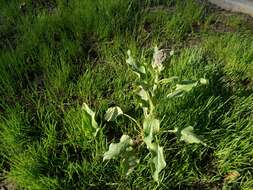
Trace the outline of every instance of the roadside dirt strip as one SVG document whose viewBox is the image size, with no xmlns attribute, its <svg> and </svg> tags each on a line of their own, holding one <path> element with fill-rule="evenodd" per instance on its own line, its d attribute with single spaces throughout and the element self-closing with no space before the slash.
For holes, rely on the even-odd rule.
<svg viewBox="0 0 253 190">
<path fill-rule="evenodd" d="M 222 8 L 236 12 L 240 12 L 248 14 L 253 17 L 253 0 L 209 0 L 210 2 L 219 6 Z"/>
</svg>

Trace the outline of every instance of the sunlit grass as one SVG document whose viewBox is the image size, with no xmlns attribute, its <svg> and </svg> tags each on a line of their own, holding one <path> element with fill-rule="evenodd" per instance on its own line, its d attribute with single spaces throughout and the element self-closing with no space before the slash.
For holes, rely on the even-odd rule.
<svg viewBox="0 0 253 190">
<path fill-rule="evenodd" d="M 1 179 L 16 184 L 17 188 L 34 190 L 49 189 L 204 189 L 253 189 L 253 180 L 252 163 L 253 159 L 252 138 L 252 81 L 253 75 L 252 68 L 253 56 L 252 45 L 253 33 L 249 23 L 253 21 L 242 15 L 213 11 L 207 3 L 193 0 L 188 1 L 174 0 L 148 0 L 144 1 L 114 0 L 35 1 L 27 0 L 22 7 L 19 1 L 10 1 L 0 0 L 0 153 Z M 127 119 L 120 118 L 114 123 L 106 122 L 103 117 L 108 107 L 118 105 L 129 115 L 141 120 L 141 109 L 135 107 L 136 101 L 132 93 L 132 82 L 134 77 L 125 62 L 129 48 L 136 57 L 151 58 L 155 44 L 169 53 L 172 49 L 176 53 L 164 62 L 165 68 L 162 77 L 177 76 L 183 79 L 197 80 L 203 76 L 209 80 L 208 86 L 198 87 L 184 97 L 172 102 L 163 96 L 171 90 L 166 87 L 159 91 L 156 114 L 162 118 L 159 140 L 164 147 L 167 166 L 161 173 L 163 180 L 159 186 L 153 181 L 149 169 L 145 149 L 140 153 L 141 163 L 130 176 L 124 176 L 118 160 L 103 163 L 103 155 L 111 142 L 117 142 L 123 133 L 134 133 L 133 126 Z M 95 139 L 86 138 L 85 133 L 80 125 L 82 116 L 81 105 L 85 102 L 97 112 L 96 117 L 101 129 Z M 195 131 L 207 146 L 189 145 L 179 141 L 176 136 L 166 132 L 177 127 L 182 128 L 194 125 Z M 233 180 L 230 176 L 237 172 L 239 173 Z"/>
</svg>

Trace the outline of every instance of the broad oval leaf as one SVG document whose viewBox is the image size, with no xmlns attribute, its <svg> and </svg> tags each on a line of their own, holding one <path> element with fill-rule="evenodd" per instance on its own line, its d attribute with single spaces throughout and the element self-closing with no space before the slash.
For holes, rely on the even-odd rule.
<svg viewBox="0 0 253 190">
<path fill-rule="evenodd" d="M 116 106 L 117 107 L 112 107 L 107 110 L 105 116 L 105 120 L 110 121 L 114 121 L 118 116 L 123 114 L 123 112 L 120 107 Z"/>
<path fill-rule="evenodd" d="M 181 84 L 177 84 L 175 90 L 166 96 L 170 98 L 175 97 L 179 97 L 184 96 L 182 95 L 186 92 L 192 91 L 191 90 L 198 85 L 198 82 L 189 81 L 185 81 L 185 82 Z"/>
<path fill-rule="evenodd" d="M 127 135 L 122 135 L 122 136 L 119 143 L 111 143 L 109 147 L 109 150 L 106 152 L 104 154 L 103 160 L 108 160 L 117 158 L 122 153 L 127 151 L 131 151 L 132 150 L 133 140 Z"/>
<path fill-rule="evenodd" d="M 134 73 L 140 78 L 142 74 L 146 74 L 146 68 L 142 65 L 139 66 L 135 61 L 131 54 L 131 51 L 129 50 L 127 51 L 128 57 L 126 61 L 126 63 L 130 65 Z"/>
<path fill-rule="evenodd" d="M 152 117 L 148 117 L 144 119 L 143 126 L 143 130 L 144 134 L 143 140 L 147 146 L 147 147 L 151 153 L 151 157 L 150 164 L 151 162 L 152 175 L 155 181 L 158 182 L 159 182 L 159 174 L 164 167 L 165 169 L 166 163 L 164 158 L 163 149 L 163 148 L 158 145 L 155 141 L 155 136 L 159 133 L 160 127 L 160 122 L 159 120 Z"/>
<path fill-rule="evenodd" d="M 143 140 L 147 146 L 148 149 L 150 150 L 154 149 L 153 142 L 155 138 L 155 135 L 157 135 L 160 129 L 160 121 L 157 119 L 150 117 L 148 117 L 144 119 L 143 125 L 143 129 L 144 135 Z"/>
<path fill-rule="evenodd" d="M 152 176 L 155 181 L 157 182 L 161 181 L 159 179 L 159 174 L 162 170 L 163 169 L 166 167 L 166 162 L 164 157 L 163 148 L 158 145 L 159 144 L 154 144 L 155 150 L 156 151 L 152 152 L 151 162 Z"/>
<path fill-rule="evenodd" d="M 200 84 L 207 85 L 208 84 L 208 80 L 204 78 L 200 78 L 199 82 L 200 80 Z"/>
<path fill-rule="evenodd" d="M 149 95 L 147 91 L 146 92 L 142 86 L 139 86 L 139 90 L 140 89 L 138 93 L 138 95 L 141 99 L 142 100 L 147 102 L 149 99 Z"/>
<path fill-rule="evenodd" d="M 187 92 L 191 91 L 193 88 L 197 86 L 198 82 L 195 82 L 189 81 L 187 82 L 186 82 L 182 84 L 177 84 L 176 87 L 175 91 L 176 89 L 176 91 L 181 90 Z"/>
<path fill-rule="evenodd" d="M 194 128 L 191 126 L 184 128 L 181 132 L 180 136 L 180 140 L 190 144 L 195 143 L 200 144 L 198 143 L 205 145 L 206 147 L 206 144 L 201 141 L 194 133 L 193 130 L 194 132 Z"/>
<path fill-rule="evenodd" d="M 137 69 L 139 73 L 146 74 L 146 70 L 144 66 L 141 66 L 137 68 Z"/>
<path fill-rule="evenodd" d="M 135 61 L 131 54 L 131 52 L 129 49 L 127 52 L 128 57 L 126 61 L 126 63 L 127 63 L 132 66 L 135 65 Z"/>
<path fill-rule="evenodd" d="M 95 119 L 95 112 L 92 111 L 86 103 L 83 103 L 82 108 L 85 112 L 88 117 L 89 117 L 90 121 L 90 125 L 91 127 L 93 132 L 92 132 L 94 137 L 96 136 L 98 131 L 99 131 L 99 128 L 97 123 Z"/>
</svg>

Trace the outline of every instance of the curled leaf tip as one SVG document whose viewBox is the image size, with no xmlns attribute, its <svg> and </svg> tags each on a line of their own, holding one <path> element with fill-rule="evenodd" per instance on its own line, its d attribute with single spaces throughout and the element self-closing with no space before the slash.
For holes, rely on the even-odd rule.
<svg viewBox="0 0 253 190">
<path fill-rule="evenodd" d="M 122 135 L 121 139 L 120 137 L 120 142 L 118 143 L 111 143 L 109 147 L 109 149 L 108 151 L 104 153 L 103 161 L 117 158 L 119 156 L 123 153 L 126 152 L 130 152 L 132 150 L 133 140 L 127 135 Z"/>
<path fill-rule="evenodd" d="M 123 115 L 123 112 L 121 108 L 117 106 L 116 107 L 112 107 L 107 110 L 105 116 L 105 120 L 108 121 L 114 121 L 119 115 Z"/>
<path fill-rule="evenodd" d="M 188 126 L 190 127 L 187 127 L 182 130 L 180 136 L 181 134 L 180 140 L 190 144 L 196 143 L 197 144 L 204 144 L 202 145 L 206 146 L 206 144 L 200 140 L 194 132 L 194 128 L 192 126 Z"/>
<path fill-rule="evenodd" d="M 208 84 L 208 80 L 204 78 L 200 78 L 200 83 L 204 85 Z"/>
</svg>

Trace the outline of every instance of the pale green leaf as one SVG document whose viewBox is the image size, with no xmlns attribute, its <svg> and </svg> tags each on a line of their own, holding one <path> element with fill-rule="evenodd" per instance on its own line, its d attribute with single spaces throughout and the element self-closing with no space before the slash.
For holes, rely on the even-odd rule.
<svg viewBox="0 0 253 190">
<path fill-rule="evenodd" d="M 180 90 L 183 91 L 188 92 L 192 90 L 193 88 L 197 86 L 198 82 L 188 82 L 184 84 L 178 84 L 176 85 L 176 89 L 174 90 L 178 91 Z"/>
<path fill-rule="evenodd" d="M 131 52 L 129 49 L 127 53 L 128 55 L 128 59 L 127 57 L 126 63 L 130 65 L 134 73 L 139 77 L 142 75 L 140 74 L 146 74 L 146 70 L 144 66 L 143 65 L 139 66 L 137 65 L 134 59 L 131 54 Z"/>
<path fill-rule="evenodd" d="M 200 83 L 204 85 L 208 84 L 208 80 L 204 78 L 200 78 Z"/>
<path fill-rule="evenodd" d="M 105 120 L 110 121 L 114 121 L 118 116 L 123 114 L 123 112 L 120 107 L 116 106 L 117 107 L 112 107 L 107 110 L 105 116 Z"/>
<path fill-rule="evenodd" d="M 148 92 L 144 89 L 142 85 L 140 85 L 138 91 L 137 90 L 137 94 L 139 97 L 138 102 L 140 106 L 143 110 L 145 117 L 148 113 L 149 107 L 149 102 L 150 96 Z"/>
<path fill-rule="evenodd" d="M 124 152 L 128 151 L 128 152 L 132 150 L 133 140 L 127 135 L 122 135 L 122 136 L 119 143 L 111 143 L 109 147 L 109 150 L 106 152 L 104 154 L 103 160 L 108 160 L 117 158 L 119 156 Z"/>
<path fill-rule="evenodd" d="M 92 111 L 86 103 L 83 103 L 82 108 L 85 112 L 88 117 L 89 117 L 90 121 L 90 125 L 91 127 L 93 132 L 92 132 L 94 137 L 96 136 L 98 131 L 99 131 L 99 128 L 97 123 L 95 119 L 95 112 Z"/>
<path fill-rule="evenodd" d="M 184 93 L 184 91 L 175 91 L 174 89 L 174 91 L 168 94 L 167 97 L 169 98 L 178 97 L 182 97 Z"/>
<path fill-rule="evenodd" d="M 181 134 L 180 139 L 181 141 L 185 141 L 185 142 L 190 144 L 195 143 L 199 144 L 200 143 L 204 145 L 207 145 L 201 141 L 194 133 L 194 131 L 193 133 L 194 129 L 192 126 L 188 126 L 190 127 L 187 127 L 182 130 L 180 136 Z"/>
<path fill-rule="evenodd" d="M 151 158 L 150 162 L 151 162 L 152 175 L 155 181 L 159 182 L 159 174 L 161 171 L 166 165 L 166 164 L 163 153 L 163 148 L 158 145 L 155 141 L 156 141 L 155 136 L 159 133 L 160 127 L 160 122 L 159 120 L 152 117 L 148 117 L 144 119 L 143 126 L 143 130 L 144 134 L 143 140 L 147 147 L 151 153 Z"/>
<path fill-rule="evenodd" d="M 135 68 L 139 73 L 146 74 L 146 70 L 144 66 L 139 66 L 141 67 L 137 67 Z"/>
<path fill-rule="evenodd" d="M 170 56 L 173 56 L 175 53 L 175 51 L 173 50 L 170 51 Z"/>
<path fill-rule="evenodd" d="M 128 57 L 126 61 L 126 63 L 127 63 L 132 66 L 135 65 L 135 61 L 131 54 L 131 52 L 129 49 L 127 52 Z"/>
<path fill-rule="evenodd" d="M 139 86 L 139 90 L 140 89 L 138 93 L 138 95 L 142 100 L 147 102 L 149 99 L 149 95 L 147 91 L 146 92 L 142 86 Z"/>
<path fill-rule="evenodd" d="M 198 83 L 198 82 L 187 81 L 187 83 L 185 80 L 185 82 L 181 84 L 177 84 L 175 90 L 166 96 L 171 98 L 174 97 L 178 97 L 182 96 L 185 92 L 189 92 L 190 91 L 199 84 Z"/>
<path fill-rule="evenodd" d="M 152 152 L 151 163 L 152 173 L 153 179 L 157 182 L 161 181 L 159 179 L 159 174 L 162 170 L 163 169 L 166 167 L 166 162 L 164 157 L 163 148 L 158 145 L 159 144 L 154 143 L 155 150 Z"/>
<path fill-rule="evenodd" d="M 147 146 L 148 149 L 150 150 L 154 149 L 153 142 L 155 138 L 155 135 L 157 135 L 160 129 L 160 121 L 151 117 L 148 117 L 144 119 L 143 126 L 144 137 L 143 140 Z"/>
<path fill-rule="evenodd" d="M 159 81 L 159 84 L 166 84 L 174 82 L 174 81 L 179 79 L 180 78 L 175 76 L 173 77 L 162 79 Z"/>
</svg>

